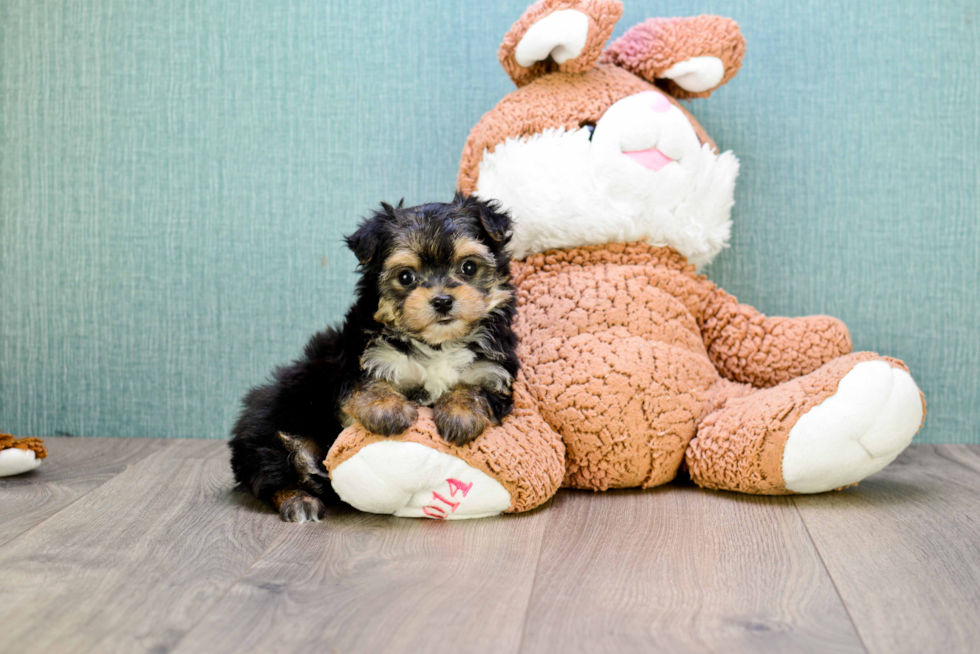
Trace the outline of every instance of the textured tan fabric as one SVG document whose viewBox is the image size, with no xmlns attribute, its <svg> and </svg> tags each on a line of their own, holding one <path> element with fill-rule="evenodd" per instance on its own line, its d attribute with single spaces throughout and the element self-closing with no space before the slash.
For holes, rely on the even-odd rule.
<svg viewBox="0 0 980 654">
<path fill-rule="evenodd" d="M 828 316 L 812 316 L 792 318 L 778 317 L 767 318 L 749 305 L 740 305 L 734 297 L 720 289 L 714 288 L 706 296 L 701 308 L 703 337 L 712 361 L 722 375 L 732 380 L 751 384 L 757 387 L 768 387 L 806 374 L 837 357 L 852 351 L 852 344 L 848 329 L 839 319 Z"/>
<path fill-rule="evenodd" d="M 687 449 L 685 460 L 693 481 L 704 487 L 760 494 L 788 494 L 782 475 L 782 457 L 790 431 L 800 417 L 836 392 L 838 383 L 857 363 L 886 359 L 870 352 L 860 352 L 838 358 L 810 373 L 774 387 L 756 391 L 744 397 L 731 399 L 720 409 L 705 417 L 698 430 L 698 434 Z M 905 367 L 899 362 L 889 361 L 896 367 Z"/>
<path fill-rule="evenodd" d="M 707 98 L 713 90 L 727 83 L 738 72 L 745 54 L 745 40 L 734 20 L 713 15 L 702 15 L 696 17 L 674 18 L 653 18 L 631 28 L 621 37 L 612 43 L 602 55 L 600 62 L 614 64 L 632 72 L 649 81 L 660 80 L 669 93 L 678 99 Z M 703 56 L 714 56 L 719 58 L 724 66 L 724 77 L 714 88 L 701 92 L 687 91 L 669 79 L 663 79 L 663 73 L 676 64 L 692 58 Z"/>
<path fill-rule="evenodd" d="M 714 408 L 717 394 L 740 395 L 750 391 L 731 384 L 719 384 L 719 371 L 733 381 L 763 387 L 810 372 L 851 349 L 846 330 L 836 319 L 821 317 L 795 319 L 803 327 L 787 329 L 785 319 L 769 319 L 720 290 L 671 249 L 639 244 L 609 244 L 535 255 L 515 265 L 514 278 L 518 288 L 520 356 L 531 391 L 539 401 L 541 414 L 562 436 L 567 448 L 565 486 L 599 489 L 658 485 L 673 479 L 701 419 Z"/>
<path fill-rule="evenodd" d="M 675 476 L 699 418 L 707 412 L 711 401 L 709 390 L 718 379 L 699 334 L 698 316 L 704 282 L 676 251 L 641 245 L 614 244 L 534 255 L 515 267 L 515 282 L 518 288 L 519 316 L 516 328 L 521 341 L 519 353 L 531 391 L 538 398 L 543 418 L 560 432 L 566 445 L 566 486 L 597 489 L 650 486 L 667 482 Z"/>
<path fill-rule="evenodd" d="M 27 437 L 19 439 L 11 434 L 0 433 L 0 450 L 11 448 L 34 451 L 36 459 L 43 459 L 47 457 L 47 452 L 42 440 L 34 437 Z"/>
<path fill-rule="evenodd" d="M 490 427 L 476 440 L 463 447 L 447 444 L 438 434 L 430 408 L 420 407 L 418 420 L 409 430 L 389 440 L 418 443 L 457 457 L 500 482 L 511 495 L 512 503 L 507 513 L 528 511 L 549 500 L 560 486 L 564 472 L 564 447 L 560 437 L 537 414 L 535 402 L 526 389 L 523 378 L 519 375 L 516 385 L 514 411 L 501 427 Z M 324 462 L 328 470 L 333 470 L 367 445 L 387 438 L 371 433 L 356 423 L 341 433 Z"/>
<path fill-rule="evenodd" d="M 504 69 L 519 88 L 544 75 L 554 72 L 581 73 L 592 68 L 602 53 L 602 49 L 609 38 L 622 13 L 622 4 L 617 0 L 540 0 L 527 9 L 506 34 L 498 52 L 498 59 Z M 532 25 L 553 12 L 568 9 L 579 11 L 588 17 L 589 24 L 586 42 L 579 56 L 559 65 L 550 58 L 538 62 L 527 68 L 522 67 L 516 62 L 514 54 L 518 44 Z"/>
</svg>

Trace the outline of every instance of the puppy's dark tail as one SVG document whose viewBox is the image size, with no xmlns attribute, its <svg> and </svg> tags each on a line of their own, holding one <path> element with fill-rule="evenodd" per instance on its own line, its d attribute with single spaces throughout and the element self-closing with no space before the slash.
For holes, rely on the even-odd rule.
<svg viewBox="0 0 980 654">
<path fill-rule="evenodd" d="M 299 475 L 290 462 L 290 454 L 285 445 L 277 436 L 275 428 L 269 419 L 275 400 L 276 389 L 270 385 L 253 388 L 243 399 L 243 410 L 232 430 L 233 437 L 229 444 L 231 451 L 231 465 L 236 481 L 244 488 L 261 500 L 273 504 L 273 494 L 288 488 L 298 488 L 300 483 Z"/>
<path fill-rule="evenodd" d="M 326 455 L 313 439 L 278 430 L 272 419 L 272 415 L 278 402 L 279 387 L 265 384 L 252 390 L 243 399 L 243 411 L 232 430 L 233 437 L 230 442 L 232 470 L 238 483 L 257 497 L 279 509 L 276 494 L 289 490 L 304 490 L 319 497 L 332 500 L 335 496 L 329 482 L 328 474 L 322 462 Z"/>
</svg>

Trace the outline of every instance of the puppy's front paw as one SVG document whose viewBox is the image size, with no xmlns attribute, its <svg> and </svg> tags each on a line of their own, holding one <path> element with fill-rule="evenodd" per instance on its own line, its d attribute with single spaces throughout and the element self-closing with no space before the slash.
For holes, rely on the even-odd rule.
<svg viewBox="0 0 980 654">
<path fill-rule="evenodd" d="M 372 406 L 368 407 L 358 417 L 362 425 L 370 431 L 383 436 L 392 436 L 400 434 L 409 428 L 416 421 L 418 414 L 416 405 L 403 398 L 395 397 L 385 399 Z"/>
<path fill-rule="evenodd" d="M 293 491 L 283 491 L 274 495 L 274 502 L 279 505 L 280 515 L 284 521 L 300 523 L 309 521 L 318 522 L 325 516 L 326 507 L 321 500 L 303 491 L 295 490 Z"/>
<path fill-rule="evenodd" d="M 417 407 L 384 381 L 374 381 L 363 385 L 352 394 L 344 406 L 344 412 L 361 423 L 365 428 L 374 433 L 385 436 L 399 435 L 415 423 L 418 414 Z"/>
<path fill-rule="evenodd" d="M 443 439 L 452 444 L 462 446 L 474 440 L 483 433 L 492 420 L 487 403 L 475 389 L 458 389 L 442 397 L 433 407 L 433 417 L 439 432 Z"/>
</svg>

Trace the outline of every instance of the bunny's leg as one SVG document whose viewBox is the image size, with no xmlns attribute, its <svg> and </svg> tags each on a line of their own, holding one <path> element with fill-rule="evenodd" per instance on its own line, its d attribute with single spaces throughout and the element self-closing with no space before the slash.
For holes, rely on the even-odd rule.
<svg viewBox="0 0 980 654">
<path fill-rule="evenodd" d="M 865 352 L 841 356 L 807 375 L 727 401 L 722 408 L 707 415 L 698 426 L 697 434 L 688 447 L 685 460 L 694 482 L 704 487 L 758 494 L 816 493 L 851 485 L 884 468 L 909 444 L 922 422 L 925 407 L 922 395 L 902 362 Z"/>
<path fill-rule="evenodd" d="M 513 413 L 499 426 L 491 426 L 478 438 L 463 446 L 450 445 L 439 434 L 430 409 L 420 407 L 418 419 L 413 426 L 398 436 L 386 437 L 371 433 L 356 423 L 343 432 L 330 450 L 325 462 L 334 489 L 343 500 L 362 511 L 406 517 L 425 517 L 439 519 L 475 518 L 527 511 L 547 501 L 557 491 L 565 474 L 564 447 L 559 436 L 542 420 L 520 374 L 515 385 Z"/>
</svg>

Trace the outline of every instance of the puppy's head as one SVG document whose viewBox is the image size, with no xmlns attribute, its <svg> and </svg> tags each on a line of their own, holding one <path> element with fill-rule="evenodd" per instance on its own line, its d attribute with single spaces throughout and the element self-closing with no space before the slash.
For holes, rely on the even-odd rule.
<svg viewBox="0 0 980 654">
<path fill-rule="evenodd" d="M 513 288 L 509 282 L 509 255 L 507 249 L 511 233 L 510 219 L 496 204 L 457 194 L 452 203 L 433 203 L 409 208 L 395 207 L 382 203 L 382 209 L 363 222 L 357 231 L 345 240 L 358 259 L 363 276 L 361 290 L 376 289 L 378 299 L 373 318 L 391 330 L 436 345 L 465 338 L 488 316 L 513 304 Z"/>
</svg>

